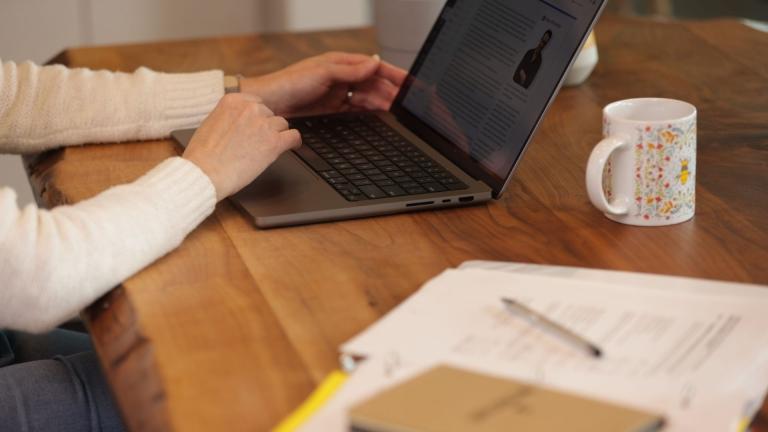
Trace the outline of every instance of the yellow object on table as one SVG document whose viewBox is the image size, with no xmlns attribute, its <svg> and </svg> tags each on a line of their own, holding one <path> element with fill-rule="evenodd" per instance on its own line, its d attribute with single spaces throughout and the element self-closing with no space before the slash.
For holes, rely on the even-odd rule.
<svg viewBox="0 0 768 432">
<path fill-rule="evenodd" d="M 285 419 L 274 428 L 272 432 L 294 432 L 326 403 L 346 381 L 348 378 L 348 374 L 339 370 L 336 370 L 328 375 L 323 381 L 301 405 Z"/>
</svg>

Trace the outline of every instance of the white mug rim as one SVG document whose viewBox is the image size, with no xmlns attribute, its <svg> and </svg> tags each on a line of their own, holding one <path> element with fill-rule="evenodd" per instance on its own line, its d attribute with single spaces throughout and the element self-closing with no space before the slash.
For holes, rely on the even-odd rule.
<svg viewBox="0 0 768 432">
<path fill-rule="evenodd" d="M 631 98 L 613 102 L 604 107 L 603 112 L 604 116 L 609 119 L 621 122 L 637 124 L 649 124 L 676 123 L 689 121 L 696 118 L 697 114 L 697 108 L 692 104 L 688 102 L 676 99 L 666 98 Z M 632 102 L 636 103 L 640 102 L 649 104 L 654 103 L 672 103 L 684 106 L 690 113 L 677 117 L 672 117 L 659 120 L 638 120 L 619 115 L 614 112 L 618 107 Z"/>
</svg>

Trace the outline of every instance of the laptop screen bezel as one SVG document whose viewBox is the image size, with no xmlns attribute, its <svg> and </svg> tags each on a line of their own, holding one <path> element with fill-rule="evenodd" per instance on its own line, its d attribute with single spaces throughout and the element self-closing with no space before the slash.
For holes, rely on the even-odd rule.
<svg viewBox="0 0 768 432">
<path fill-rule="evenodd" d="M 389 110 L 403 125 L 437 151 L 465 172 L 477 180 L 484 182 L 492 189 L 494 198 L 498 198 L 503 194 L 542 120 L 562 86 L 567 74 L 593 29 L 608 0 L 598 0 L 600 4 L 585 31 L 577 48 L 573 51 L 557 85 L 554 87 L 536 121 L 529 132 L 521 149 L 504 179 L 488 169 L 462 149 L 406 108 L 403 103 L 408 91 L 415 81 L 415 75 L 428 55 L 442 27 L 442 17 L 448 7 L 452 6 L 456 2 L 448 0 L 445 4 L 414 61 L 407 76 Z"/>
</svg>

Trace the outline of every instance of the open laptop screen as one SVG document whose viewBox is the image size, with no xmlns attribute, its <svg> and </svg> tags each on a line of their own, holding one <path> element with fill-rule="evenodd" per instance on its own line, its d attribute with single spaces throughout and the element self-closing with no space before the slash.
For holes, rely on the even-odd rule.
<svg viewBox="0 0 768 432">
<path fill-rule="evenodd" d="M 412 127 L 419 134 L 419 123 L 429 129 L 427 141 L 471 174 L 479 169 L 484 180 L 499 194 L 554 95 L 568 67 L 589 32 L 604 0 L 449 0 L 428 37 L 393 107 L 393 112 L 418 119 Z"/>
</svg>

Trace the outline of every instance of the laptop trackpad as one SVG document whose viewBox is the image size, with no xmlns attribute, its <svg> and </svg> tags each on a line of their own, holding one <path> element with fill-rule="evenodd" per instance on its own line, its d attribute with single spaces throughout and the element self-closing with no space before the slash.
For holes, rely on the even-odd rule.
<svg viewBox="0 0 768 432">
<path fill-rule="evenodd" d="M 299 213 L 336 207 L 347 202 L 323 180 L 306 166 L 293 152 L 286 152 L 252 183 L 231 198 L 256 218 Z"/>
</svg>

